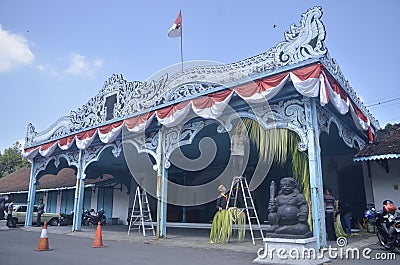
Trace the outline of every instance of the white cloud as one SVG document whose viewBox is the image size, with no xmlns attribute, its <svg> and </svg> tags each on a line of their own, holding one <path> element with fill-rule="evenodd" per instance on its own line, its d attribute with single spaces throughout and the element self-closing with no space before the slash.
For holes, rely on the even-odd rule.
<svg viewBox="0 0 400 265">
<path fill-rule="evenodd" d="M 0 72 L 10 70 L 10 69 L 19 65 L 27 65 L 33 62 L 34 58 L 33 54 L 29 48 L 27 41 L 24 37 L 9 33 L 9 32 L 3 29 L 2 25 L 0 25 Z"/>
<path fill-rule="evenodd" d="M 60 75 L 60 72 L 52 66 L 48 64 L 40 64 L 36 66 L 39 71 L 49 73 L 53 75 Z"/>
<path fill-rule="evenodd" d="M 98 68 L 102 67 L 103 63 L 104 62 L 100 59 L 95 59 L 93 63 L 96 68 Z"/>
<path fill-rule="evenodd" d="M 69 66 L 68 67 L 65 71 L 65 73 L 73 75 L 81 75 L 94 76 L 94 71 L 99 68 L 102 67 L 103 63 L 102 59 L 89 60 L 83 55 L 77 53 L 73 53 L 67 58 L 69 62 Z"/>
</svg>

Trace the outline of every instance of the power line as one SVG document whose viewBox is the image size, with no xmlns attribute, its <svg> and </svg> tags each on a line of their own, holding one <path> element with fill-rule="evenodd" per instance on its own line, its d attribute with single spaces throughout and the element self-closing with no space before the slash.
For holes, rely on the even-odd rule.
<svg viewBox="0 0 400 265">
<path fill-rule="evenodd" d="M 387 124 L 393 124 L 393 121 L 395 125 L 396 124 L 400 123 L 400 116 L 398 117 L 387 120 L 383 121 L 385 122 L 380 122 L 381 127 L 383 123 L 384 125 L 385 123 L 385 127 Z"/>
<path fill-rule="evenodd" d="M 379 102 L 374 104 L 368 105 L 365 107 L 371 107 L 385 104 L 391 102 L 395 101 L 400 99 L 400 97 L 396 97 L 396 98 L 391 99 Z"/>
</svg>

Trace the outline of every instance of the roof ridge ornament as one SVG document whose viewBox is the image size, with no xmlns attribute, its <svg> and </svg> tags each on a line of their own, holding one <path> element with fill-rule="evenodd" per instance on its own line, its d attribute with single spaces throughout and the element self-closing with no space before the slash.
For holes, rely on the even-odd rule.
<svg viewBox="0 0 400 265">
<path fill-rule="evenodd" d="M 320 57 L 328 52 L 324 42 L 326 35 L 325 27 L 324 26 L 320 19 L 323 16 L 322 7 L 317 6 L 300 15 L 302 16 L 299 27 L 294 24 L 290 25 L 290 33 L 288 30 L 284 33 L 286 41 L 279 43 L 276 47 L 271 49 L 270 51 L 275 53 L 275 63 L 279 66 L 296 63 L 312 58 Z"/>
<path fill-rule="evenodd" d="M 115 95 L 113 117 L 111 121 L 131 116 L 138 112 L 149 111 L 160 105 L 166 106 L 181 101 L 206 93 L 212 93 L 216 86 L 230 86 L 234 84 L 240 84 L 243 80 L 248 81 L 250 77 L 272 74 L 277 68 L 295 64 L 312 59 L 320 59 L 328 53 L 324 43 L 326 34 L 324 26 L 320 19 L 323 13 L 321 7 L 318 6 L 307 10 L 307 12 L 301 15 L 300 25 L 291 24 L 289 31 L 284 32 L 285 40 L 266 52 L 231 64 L 204 65 L 192 67 L 173 74 L 165 74 L 146 82 L 135 81 L 131 82 L 125 81 L 121 74 L 113 74 L 104 84 L 99 93 L 78 109 L 70 112 L 69 116 L 62 117 L 47 129 L 39 133 L 35 131 L 33 126 L 28 129 L 25 148 L 33 146 L 106 123 L 107 110 L 106 101 L 107 97 Z"/>
<path fill-rule="evenodd" d="M 323 16 L 322 7 L 318 6 L 310 9 L 305 13 L 302 14 L 299 26 L 292 24 L 289 31 L 284 32 L 285 40 L 281 42 L 264 53 L 234 63 L 228 64 L 209 65 L 192 67 L 178 72 L 170 76 L 166 86 L 170 89 L 176 88 L 179 84 L 191 82 L 198 82 L 207 77 L 207 82 L 211 83 L 228 85 L 228 84 L 242 80 L 244 75 L 247 77 L 262 73 L 267 73 L 272 71 L 279 67 L 295 64 L 310 59 L 323 57 L 328 51 L 324 42 L 326 35 L 325 27 L 320 19 Z"/>
</svg>

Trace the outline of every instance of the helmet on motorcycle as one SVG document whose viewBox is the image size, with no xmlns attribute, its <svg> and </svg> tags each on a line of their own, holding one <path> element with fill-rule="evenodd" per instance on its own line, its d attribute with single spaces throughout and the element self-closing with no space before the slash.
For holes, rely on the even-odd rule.
<svg viewBox="0 0 400 265">
<path fill-rule="evenodd" d="M 368 209 L 364 214 L 365 218 L 370 219 L 375 218 L 376 216 L 376 212 L 370 209 Z"/>
<path fill-rule="evenodd" d="M 389 200 L 384 200 L 383 203 L 383 205 L 390 204 L 394 204 L 393 201 Z"/>
<path fill-rule="evenodd" d="M 384 212 L 389 213 L 393 211 L 397 210 L 397 208 L 393 203 L 391 200 L 386 200 L 382 203 L 384 204 L 383 207 Z"/>
</svg>

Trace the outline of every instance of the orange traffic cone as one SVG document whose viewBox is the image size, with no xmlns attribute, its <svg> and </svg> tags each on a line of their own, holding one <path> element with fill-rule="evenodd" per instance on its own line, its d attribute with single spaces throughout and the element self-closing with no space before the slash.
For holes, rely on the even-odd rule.
<svg viewBox="0 0 400 265">
<path fill-rule="evenodd" d="M 44 224 L 41 233 L 39 241 L 37 248 L 35 251 L 48 251 L 52 249 L 49 249 L 48 237 L 47 232 L 47 222 L 44 222 Z"/>
<path fill-rule="evenodd" d="M 102 241 L 102 234 L 101 225 L 99 221 L 98 224 L 96 231 L 96 234 L 94 239 L 93 246 L 91 247 L 96 248 L 100 248 L 104 247 Z"/>
</svg>

